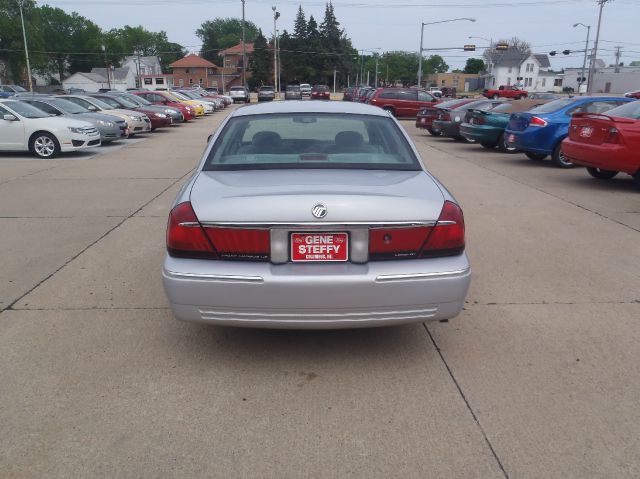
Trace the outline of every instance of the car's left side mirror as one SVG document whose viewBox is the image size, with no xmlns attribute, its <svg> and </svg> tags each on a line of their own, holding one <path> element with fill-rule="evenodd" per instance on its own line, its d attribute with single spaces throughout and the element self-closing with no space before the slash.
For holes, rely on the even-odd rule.
<svg viewBox="0 0 640 479">
<path fill-rule="evenodd" d="M 9 121 L 18 121 L 18 118 L 15 116 L 11 114 L 4 114 L 3 117 L 4 120 Z"/>
<path fill-rule="evenodd" d="M 207 144 L 210 142 L 213 136 L 213 134 L 210 134 L 207 138 Z"/>
</svg>

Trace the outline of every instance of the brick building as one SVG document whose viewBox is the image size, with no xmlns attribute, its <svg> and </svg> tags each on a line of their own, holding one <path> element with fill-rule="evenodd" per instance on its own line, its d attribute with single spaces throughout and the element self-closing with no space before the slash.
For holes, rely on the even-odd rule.
<svg viewBox="0 0 640 479">
<path fill-rule="evenodd" d="M 173 84 L 177 87 L 185 86 L 186 87 L 199 84 L 203 87 L 218 86 L 215 80 L 218 66 L 211 62 L 195 54 L 190 54 L 185 57 L 169 65 L 172 70 L 173 76 Z"/>
</svg>

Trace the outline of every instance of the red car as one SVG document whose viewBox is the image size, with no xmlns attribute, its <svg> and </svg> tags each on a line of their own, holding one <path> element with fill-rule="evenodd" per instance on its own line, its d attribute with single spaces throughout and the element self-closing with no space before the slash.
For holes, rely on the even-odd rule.
<svg viewBox="0 0 640 479">
<path fill-rule="evenodd" d="M 636 186 L 640 189 L 640 101 L 634 101 L 607 111 L 606 114 L 578 113 L 572 117 L 569 129 L 569 136 L 562 142 L 562 151 L 566 158 L 576 165 L 586 166 L 590 175 L 598 179 L 611 179 L 620 172 L 629 174 L 634 178 Z"/>
<path fill-rule="evenodd" d="M 172 121 L 171 117 L 164 113 L 160 113 L 155 110 L 148 107 L 140 106 L 131 102 L 125 98 L 118 96 L 96 94 L 90 95 L 101 100 L 114 108 L 117 108 L 133 110 L 142 113 L 148 117 L 150 121 L 151 131 L 153 131 L 159 128 L 168 127 L 172 125 Z"/>
<path fill-rule="evenodd" d="M 330 88 L 326 85 L 315 85 L 312 87 L 310 99 L 330 100 Z"/>
<path fill-rule="evenodd" d="M 165 105 L 179 110 L 183 115 L 185 122 L 192 120 L 195 116 L 195 112 L 192 107 L 180 102 L 177 102 L 171 98 L 165 95 L 160 91 L 133 91 L 132 93 L 143 98 L 151 103 L 158 105 Z"/>
<path fill-rule="evenodd" d="M 640 90 L 636 90 L 638 91 L 633 91 L 625 93 L 625 97 L 637 99 L 640 99 Z"/>
<path fill-rule="evenodd" d="M 439 100 L 428 92 L 415 88 L 400 88 L 392 87 L 390 88 L 381 88 L 377 89 L 369 101 L 369 104 L 380 107 L 397 117 L 416 117 L 418 112 L 422 109 L 435 105 Z"/>
<path fill-rule="evenodd" d="M 421 109 L 418 113 L 416 119 L 416 128 L 426 129 L 432 136 L 440 136 L 441 132 L 432 128 L 433 122 L 437 116 L 440 108 L 455 109 L 474 100 L 472 99 L 454 99 L 456 100 L 451 100 L 440 102 L 432 106 Z"/>
<path fill-rule="evenodd" d="M 528 96 L 528 92 L 524 90 L 518 88 L 512 85 L 502 85 L 497 89 L 485 89 L 482 94 L 484 97 L 491 99 L 497 99 L 501 98 L 516 99 L 526 98 Z"/>
</svg>

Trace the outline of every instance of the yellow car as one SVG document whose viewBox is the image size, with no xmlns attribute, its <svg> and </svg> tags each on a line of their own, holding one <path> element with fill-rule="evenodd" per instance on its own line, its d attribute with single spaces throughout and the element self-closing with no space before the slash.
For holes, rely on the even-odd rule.
<svg viewBox="0 0 640 479">
<path fill-rule="evenodd" d="M 172 92 L 165 92 L 177 101 L 192 106 L 195 110 L 196 116 L 203 116 L 206 112 L 204 104 L 196 100 L 190 99 L 187 97 L 181 95 L 177 92 L 170 91 Z"/>
<path fill-rule="evenodd" d="M 204 116 L 205 112 L 204 105 L 199 102 L 195 100 L 187 100 L 178 95 L 177 95 L 172 92 L 164 92 L 162 93 L 168 96 L 175 101 L 182 103 L 187 104 L 193 107 L 196 117 Z"/>
</svg>

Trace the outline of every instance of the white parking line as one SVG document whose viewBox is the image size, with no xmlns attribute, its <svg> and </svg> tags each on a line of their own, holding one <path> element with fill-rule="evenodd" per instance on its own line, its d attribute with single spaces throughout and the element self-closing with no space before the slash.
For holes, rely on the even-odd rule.
<svg viewBox="0 0 640 479">
<path fill-rule="evenodd" d="M 146 140 L 148 137 L 138 137 L 129 139 L 122 139 L 90 149 L 66 153 L 62 153 L 57 157 L 53 159 L 41 159 L 34 156 L 28 152 L 0 152 L 0 161 L 4 161 L 8 160 L 13 161 L 19 160 L 20 161 L 71 161 L 88 160 L 103 154 L 109 153 L 117 150 Z"/>
</svg>

